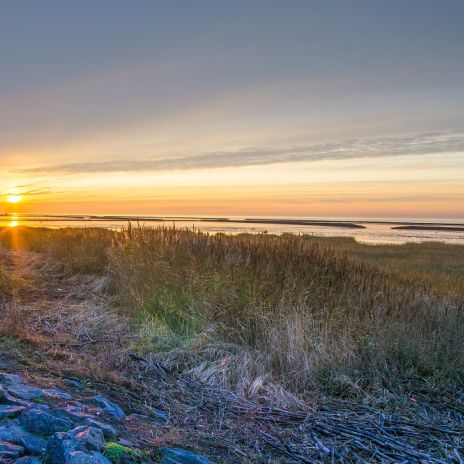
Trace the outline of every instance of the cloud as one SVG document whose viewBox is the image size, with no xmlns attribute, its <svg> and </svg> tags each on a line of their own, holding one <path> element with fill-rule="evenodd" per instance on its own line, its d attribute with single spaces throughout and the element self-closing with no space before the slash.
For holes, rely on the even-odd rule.
<svg viewBox="0 0 464 464">
<path fill-rule="evenodd" d="M 404 136 L 346 140 L 346 141 L 294 146 L 283 146 L 271 148 L 249 148 L 232 151 L 216 151 L 178 157 L 159 159 L 134 159 L 112 160 L 97 162 L 80 162 L 55 164 L 23 169 L 17 169 L 13 172 L 35 174 L 49 174 L 58 173 L 67 174 L 154 171 L 205 169 L 297 162 L 353 159 L 360 158 L 392 157 L 408 155 L 423 155 L 456 152 L 464 151 L 464 134 L 458 133 L 445 134 L 441 133 L 425 133 L 414 135 Z"/>
</svg>

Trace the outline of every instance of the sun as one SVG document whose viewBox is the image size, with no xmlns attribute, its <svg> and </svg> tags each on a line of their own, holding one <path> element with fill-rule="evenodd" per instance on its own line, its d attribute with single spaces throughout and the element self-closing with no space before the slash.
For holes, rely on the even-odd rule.
<svg viewBox="0 0 464 464">
<path fill-rule="evenodd" d="M 20 195 L 12 194 L 7 196 L 7 202 L 10 203 L 19 203 L 21 201 L 21 197 Z"/>
</svg>

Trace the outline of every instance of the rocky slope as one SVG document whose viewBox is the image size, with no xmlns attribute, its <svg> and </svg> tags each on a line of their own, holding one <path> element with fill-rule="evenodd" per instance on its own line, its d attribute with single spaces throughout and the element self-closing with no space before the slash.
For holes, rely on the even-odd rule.
<svg viewBox="0 0 464 464">
<path fill-rule="evenodd" d="M 205 464 L 212 462 L 206 458 L 179 448 L 159 448 L 159 456 L 150 456 L 135 443 L 124 438 L 123 430 L 126 422 L 148 422 L 163 427 L 169 426 L 169 419 L 165 413 L 159 410 L 155 418 L 133 413 L 127 416 L 119 405 L 102 395 L 87 397 L 82 395 L 82 383 L 74 379 L 66 379 L 67 388 L 42 388 L 27 383 L 21 376 L 12 373 L 0 372 L 0 463 L 43 464 L 85 464 L 137 463 L 160 462 L 166 464 L 182 463 Z"/>
</svg>

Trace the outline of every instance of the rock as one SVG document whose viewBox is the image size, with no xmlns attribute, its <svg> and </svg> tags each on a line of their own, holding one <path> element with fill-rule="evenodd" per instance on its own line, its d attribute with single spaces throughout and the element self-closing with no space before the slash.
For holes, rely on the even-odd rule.
<svg viewBox="0 0 464 464">
<path fill-rule="evenodd" d="M 98 452 L 84 453 L 86 452 L 79 451 L 73 452 L 69 454 L 64 464 L 112 464 L 105 456 Z"/>
<path fill-rule="evenodd" d="M 14 443 L 19 444 L 22 436 L 25 431 L 20 425 L 18 420 L 14 419 L 4 424 L 0 425 L 0 440 Z"/>
<path fill-rule="evenodd" d="M 104 440 L 101 430 L 91 427 L 78 427 L 68 432 L 61 432 L 55 433 L 49 441 L 46 450 L 46 457 L 50 464 L 107 464 L 111 462 L 96 450 L 103 449 Z"/>
<path fill-rule="evenodd" d="M 25 400 L 32 400 L 40 398 L 44 396 L 45 394 L 44 390 L 42 389 L 20 384 L 16 384 L 8 387 L 8 393 L 13 396 L 20 399 Z"/>
<path fill-rule="evenodd" d="M 23 457 L 15 461 L 15 464 L 43 464 L 43 461 L 35 457 L 29 456 L 25 457 Z"/>
<path fill-rule="evenodd" d="M 135 413 L 128 416 L 127 420 L 131 421 L 133 420 L 137 420 L 141 422 L 150 422 L 155 425 L 166 426 L 169 422 L 169 418 L 166 412 L 156 409 L 152 409 L 152 415 L 149 416 L 147 415 Z"/>
<path fill-rule="evenodd" d="M 63 382 L 68 385 L 71 386 L 78 388 L 82 388 L 83 385 L 82 382 L 77 379 L 72 378 L 68 378 L 63 380 Z"/>
<path fill-rule="evenodd" d="M 116 403 L 112 402 L 105 397 L 101 395 L 97 395 L 92 398 L 95 403 L 103 408 L 106 413 L 116 418 L 116 419 L 121 420 L 125 418 L 125 414 L 122 410 Z"/>
<path fill-rule="evenodd" d="M 103 433 L 101 429 L 95 427 L 85 426 L 80 426 L 68 432 L 68 434 L 75 440 L 80 444 L 80 446 L 88 451 L 101 451 L 104 445 L 104 437 Z"/>
<path fill-rule="evenodd" d="M 13 444 L 9 442 L 4 441 L 0 441 L 0 458 L 11 458 L 15 458 L 21 456 L 24 452 L 24 448 L 21 446 Z M 0 460 L 2 463 L 1 459 Z"/>
<path fill-rule="evenodd" d="M 39 408 L 35 405 L 25 409 L 21 414 L 20 419 L 21 425 L 28 431 L 40 435 L 48 435 L 57 432 L 62 432 L 71 429 L 74 425 L 73 421 L 66 417 L 64 413 L 58 410 L 55 410 Z"/>
<path fill-rule="evenodd" d="M 64 432 L 56 432 L 49 440 L 47 446 L 45 455 L 46 457 L 46 461 L 52 464 L 65 464 L 69 462 L 67 459 L 69 458 L 70 454 L 77 451 L 81 451 L 79 443 L 71 438 L 68 433 Z"/>
<path fill-rule="evenodd" d="M 5 385 L 13 385 L 22 383 L 24 381 L 23 377 L 22 377 L 18 375 L 5 373 L 0 373 L 0 383 L 1 383 Z"/>
<path fill-rule="evenodd" d="M 178 448 L 162 448 L 161 451 L 162 459 L 160 464 L 214 464 L 208 458 L 186 450 Z"/>
<path fill-rule="evenodd" d="M 0 419 L 2 419 L 10 417 L 14 417 L 20 414 L 25 408 L 23 406 L 7 405 L 2 405 L 4 404 L 0 405 Z"/>
<path fill-rule="evenodd" d="M 113 439 L 117 434 L 117 432 L 115 428 L 109 424 L 98 421 L 91 418 L 86 418 L 84 422 L 85 425 L 87 425 L 98 428 L 102 430 L 103 434 L 106 439 Z"/>
<path fill-rule="evenodd" d="M 67 405 L 66 410 L 67 414 L 72 416 L 81 421 L 87 418 L 91 418 L 93 419 L 96 417 L 91 414 L 86 413 L 85 411 L 87 407 L 87 406 L 81 403 L 77 402 L 76 403 Z"/>
<path fill-rule="evenodd" d="M 20 439 L 20 444 L 30 453 L 34 455 L 41 455 L 45 452 L 47 445 L 47 440 L 44 439 L 31 433 L 25 432 Z"/>
<path fill-rule="evenodd" d="M 30 405 L 31 403 L 29 402 L 15 397 L 6 392 L 4 392 L 3 396 L 1 399 L 2 402 L 6 404 L 14 405 L 19 406 L 23 406 L 25 407 Z"/>
<path fill-rule="evenodd" d="M 72 395 L 58 388 L 50 388 L 45 390 L 44 390 L 46 395 L 55 398 L 61 399 L 67 401 L 72 400 Z"/>
</svg>

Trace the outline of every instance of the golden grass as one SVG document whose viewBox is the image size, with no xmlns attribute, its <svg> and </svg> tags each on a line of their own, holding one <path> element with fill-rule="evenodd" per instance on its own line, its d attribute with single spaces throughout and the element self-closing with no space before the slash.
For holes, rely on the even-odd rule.
<svg viewBox="0 0 464 464">
<path fill-rule="evenodd" d="M 400 378 L 415 376 L 446 383 L 462 384 L 464 368 L 464 315 L 459 280 L 464 268 L 461 258 L 454 260 L 452 254 L 462 252 L 462 247 L 430 244 L 399 247 L 370 247 L 348 241 L 292 236 L 245 235 L 236 237 L 221 235 L 211 236 L 191 231 L 162 228 L 129 228 L 121 233 L 99 229 L 23 229 L 0 234 L 1 240 L 7 246 L 20 245 L 24 248 L 44 253 L 61 262 L 68 273 L 108 273 L 113 293 L 131 316 L 140 341 L 138 347 L 141 352 L 211 382 L 222 384 L 251 395 L 281 388 L 300 395 L 316 389 L 342 395 L 392 385 Z M 427 259 L 427 264 L 415 269 Z"/>
</svg>

